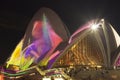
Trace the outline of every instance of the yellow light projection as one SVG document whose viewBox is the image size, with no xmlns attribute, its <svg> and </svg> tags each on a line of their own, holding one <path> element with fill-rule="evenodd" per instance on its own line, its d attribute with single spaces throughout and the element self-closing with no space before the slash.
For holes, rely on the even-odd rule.
<svg viewBox="0 0 120 80">
<path fill-rule="evenodd" d="M 20 62 L 20 55 L 22 48 L 23 42 L 23 38 L 16 47 L 11 56 L 7 63 L 7 67 L 9 67 L 9 65 L 14 65 L 19 66 Z"/>
</svg>

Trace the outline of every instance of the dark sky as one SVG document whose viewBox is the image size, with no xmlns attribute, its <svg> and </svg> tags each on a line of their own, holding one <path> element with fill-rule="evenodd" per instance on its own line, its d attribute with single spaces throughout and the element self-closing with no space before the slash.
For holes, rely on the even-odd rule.
<svg viewBox="0 0 120 80">
<path fill-rule="evenodd" d="M 38 10 L 42 7 L 47 7 L 51 9 L 57 13 L 62 20 L 67 26 L 71 34 L 81 25 L 88 21 L 92 19 L 99 18 L 103 18 L 112 24 L 119 34 L 120 34 L 120 27 L 119 29 L 120 23 L 120 9 L 119 2 L 115 2 L 115 0 L 112 1 L 108 0 L 87 0 L 49 0 L 0 0 L 0 37 L 0 64 L 2 64 L 8 58 L 18 42 L 20 41 L 24 34 L 28 24 L 32 17 L 35 13 Z"/>
</svg>

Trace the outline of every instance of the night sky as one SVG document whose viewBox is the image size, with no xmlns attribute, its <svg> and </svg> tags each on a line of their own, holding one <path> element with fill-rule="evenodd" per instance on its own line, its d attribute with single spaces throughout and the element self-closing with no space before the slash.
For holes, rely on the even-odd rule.
<svg viewBox="0 0 120 80">
<path fill-rule="evenodd" d="M 11 54 L 13 50 L 17 44 L 23 36 L 26 30 L 28 24 L 34 14 L 42 7 L 47 7 L 51 9 L 57 13 L 58 15 L 67 26 L 71 34 L 80 26 L 84 24 L 86 22 L 92 19 L 101 18 L 103 18 L 112 24 L 119 34 L 120 34 L 120 27 L 119 29 L 120 23 L 120 6 L 119 2 L 115 2 L 115 0 L 112 1 L 108 0 L 87 0 L 89 1 L 83 0 L 84 1 L 80 0 L 22 0 L 0 0 L 0 37 L 0 64 L 3 64 L 6 60 Z"/>
</svg>

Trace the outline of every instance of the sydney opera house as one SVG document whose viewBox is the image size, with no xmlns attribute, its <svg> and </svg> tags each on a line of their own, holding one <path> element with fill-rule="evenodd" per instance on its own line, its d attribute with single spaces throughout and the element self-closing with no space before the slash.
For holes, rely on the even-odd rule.
<svg viewBox="0 0 120 80">
<path fill-rule="evenodd" d="M 103 19 L 98 19 L 92 20 L 81 26 L 71 35 L 70 35 L 68 30 L 66 26 L 56 14 L 51 10 L 47 8 L 41 8 L 33 17 L 30 23 L 29 24 L 25 34 L 18 44 L 15 49 L 11 55 L 7 60 L 4 65 L 0 68 L 1 70 L 0 80 L 53 80 L 104 80 L 119 80 L 120 76 L 119 74 L 112 75 L 114 74 L 111 73 L 117 73 L 119 72 L 120 60 L 119 54 L 120 46 L 120 37 L 118 33 L 116 31 L 113 26 Z M 86 76 L 89 79 L 85 79 Z M 111 71 L 109 74 L 109 70 Z"/>
</svg>

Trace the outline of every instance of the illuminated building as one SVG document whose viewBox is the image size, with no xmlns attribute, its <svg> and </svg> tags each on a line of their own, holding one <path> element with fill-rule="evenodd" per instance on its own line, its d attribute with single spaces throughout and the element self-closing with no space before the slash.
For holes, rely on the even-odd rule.
<svg viewBox="0 0 120 80">
<path fill-rule="evenodd" d="M 98 20 L 93 20 L 87 23 L 81 27 L 71 36 L 69 40 L 69 44 L 65 49 L 58 59 L 56 61 L 53 66 L 54 67 L 62 66 L 79 65 L 93 66 L 95 67 L 99 66 L 108 67 L 108 68 L 120 65 L 119 62 L 120 62 L 118 57 L 119 53 L 120 38 L 118 34 L 112 26 L 107 22 L 102 19 L 101 20 L 97 19 Z"/>
<path fill-rule="evenodd" d="M 120 66 L 119 52 L 120 38 L 118 34 L 112 26 L 107 22 L 103 19 L 97 19 L 90 21 L 84 25 L 79 28 L 70 36 L 67 28 L 66 27 L 55 13 L 51 10 L 47 8 L 41 8 L 35 15 L 28 26 L 28 27 L 24 36 L 18 44 L 8 60 L 7 60 L 5 68 L 7 68 L 5 70 L 1 71 L 1 73 L 13 78 L 25 76 L 34 73 L 34 76 L 37 72 L 40 74 L 40 78 L 42 76 L 49 76 L 47 75 L 54 77 L 54 74 L 55 75 L 56 80 L 61 80 L 64 78 L 63 77 L 69 79 L 71 77 L 65 73 L 66 69 L 68 69 L 67 72 L 69 73 L 71 69 L 78 68 L 82 67 L 82 69 L 85 68 L 86 70 L 93 69 L 103 68 L 108 68 L 116 66 Z M 51 77 L 44 77 L 43 80 L 50 80 Z M 56 77 L 59 73 L 62 77 Z M 12 73 L 13 70 L 16 73 Z"/>
</svg>

